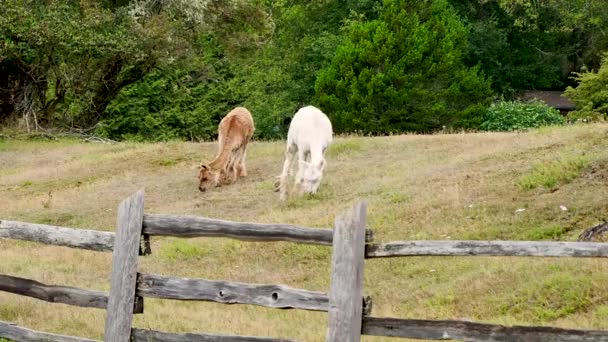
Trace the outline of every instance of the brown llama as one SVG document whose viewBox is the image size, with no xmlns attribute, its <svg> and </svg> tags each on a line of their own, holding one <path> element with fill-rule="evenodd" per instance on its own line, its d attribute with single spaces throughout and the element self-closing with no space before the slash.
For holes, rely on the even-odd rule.
<svg viewBox="0 0 608 342">
<path fill-rule="evenodd" d="M 199 190 L 203 192 L 213 187 L 230 184 L 236 181 L 238 177 L 246 176 L 247 174 L 245 163 L 247 148 L 249 142 L 255 130 L 253 120 L 250 112 L 245 107 L 237 107 L 228 113 L 221 121 L 218 128 L 218 153 L 215 159 L 205 164 L 200 165 L 198 174 L 199 184 Z"/>
</svg>

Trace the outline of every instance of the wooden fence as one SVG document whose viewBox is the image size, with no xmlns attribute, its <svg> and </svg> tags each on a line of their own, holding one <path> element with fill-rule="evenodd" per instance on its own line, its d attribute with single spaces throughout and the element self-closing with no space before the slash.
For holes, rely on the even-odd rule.
<svg viewBox="0 0 608 342">
<path fill-rule="evenodd" d="M 608 257 L 608 244 L 579 242 L 477 241 L 404 241 L 373 245 L 373 234 L 366 227 L 366 203 L 360 202 L 344 214 L 336 218 L 333 229 L 319 229 L 280 224 L 240 223 L 199 217 L 144 214 L 144 191 L 140 190 L 119 205 L 116 233 L 86 230 L 10 221 L 0 221 L 0 237 L 113 253 L 110 294 L 70 287 L 43 284 L 33 280 L 0 274 L 0 290 L 52 302 L 107 310 L 104 341 L 120 342 L 125 341 L 287 341 L 282 339 L 242 336 L 214 335 L 198 333 L 180 334 L 132 328 L 132 314 L 143 313 L 145 297 L 185 300 L 210 301 L 229 304 L 249 304 L 282 309 L 288 308 L 329 312 L 326 340 L 334 342 L 359 341 L 362 335 L 367 335 L 436 340 L 494 341 L 608 341 L 608 331 L 573 330 L 548 327 L 505 326 L 452 320 L 427 320 L 371 317 L 371 299 L 363 294 L 364 259 L 387 257 L 428 256 L 509 256 L 571 257 Z M 201 279 L 190 279 L 138 273 L 138 256 L 151 253 L 149 238 L 154 235 L 184 237 L 223 237 L 254 241 L 284 241 L 332 246 L 331 277 L 329 294 L 278 285 L 263 285 Z M 20 341 L 93 341 L 88 339 L 35 331 L 0 320 L 0 337 Z"/>
</svg>

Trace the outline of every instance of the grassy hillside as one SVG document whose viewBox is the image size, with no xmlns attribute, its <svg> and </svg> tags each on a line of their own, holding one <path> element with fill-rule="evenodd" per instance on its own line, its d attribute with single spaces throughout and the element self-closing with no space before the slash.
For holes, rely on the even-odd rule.
<svg viewBox="0 0 608 342">
<path fill-rule="evenodd" d="M 282 165 L 283 142 L 254 142 L 250 149 L 248 163 L 250 175 L 235 184 L 202 194 L 197 190 L 195 165 L 214 154 L 215 144 L 174 143 L 102 145 L 68 140 L 54 141 L 0 141 L 0 218 L 113 231 L 117 206 L 122 199 L 143 186 L 146 190 L 146 212 L 197 215 L 233 220 L 291 223 L 316 227 L 331 227 L 334 217 L 360 198 L 369 201 L 369 225 L 375 230 L 377 241 L 416 239 L 496 239 L 573 241 L 582 230 L 608 218 L 608 125 L 595 125 L 544 129 L 528 133 L 498 133 L 338 138 L 329 150 L 327 174 L 317 196 L 280 203 L 271 186 Z M 578 328 L 608 329 L 608 263 L 604 260 L 521 258 L 414 257 L 366 261 L 365 292 L 374 298 L 374 316 L 440 319 L 468 319 L 505 324 L 544 325 Z M 160 274 L 261 283 L 280 283 L 305 289 L 328 291 L 330 248 L 286 243 L 256 243 L 210 238 L 189 239 L 152 238 L 153 255 L 140 259 L 142 271 Z M 324 340 L 327 314 L 289 310 L 272 310 L 252 306 L 146 300 L 145 314 L 136 316 L 136 327 L 170 331 L 197 331 L 283 337 L 306 341 Z M 47 283 L 107 290 L 112 255 L 10 240 L 0 240 L 0 274 L 21 276 Z M 102 336 L 104 311 L 52 304 L 0 292 L 0 319 L 39 330 L 97 338 Z M 366 337 L 364 341 L 389 341 L 381 338 Z"/>
</svg>

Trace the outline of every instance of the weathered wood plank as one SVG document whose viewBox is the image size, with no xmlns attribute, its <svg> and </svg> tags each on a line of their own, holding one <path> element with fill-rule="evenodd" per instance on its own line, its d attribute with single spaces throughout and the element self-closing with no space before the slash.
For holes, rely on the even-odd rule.
<svg viewBox="0 0 608 342">
<path fill-rule="evenodd" d="M 363 277 L 365 244 L 366 202 L 359 202 L 349 211 L 335 220 L 332 255 L 331 280 L 329 296 L 329 309 L 328 328 L 326 338 L 327 342 L 358 342 L 361 338 L 361 328 L 363 308 Z"/>
<path fill-rule="evenodd" d="M 371 258 L 407 256 L 525 256 L 548 257 L 608 257 L 608 244 L 604 243 L 580 242 L 521 241 L 450 241 L 418 240 L 420 241 L 399 241 L 383 244 L 371 244 L 366 246 L 366 257 Z"/>
<path fill-rule="evenodd" d="M 236 239 L 254 241 L 288 241 L 313 244 L 327 245 L 331 245 L 333 233 L 331 229 L 321 228 L 308 228 L 286 224 L 266 224 L 243 222 L 236 222 L 193 216 L 185 216 L 150 214 L 144 215 L 144 233 L 150 235 L 157 235 L 183 237 L 228 237 Z"/>
<path fill-rule="evenodd" d="M 475 342 L 500 342 L 515 341 L 538 342 L 583 342 L 587 341 L 600 342 L 608 342 L 608 331 L 598 331 L 563 329 L 550 327 L 505 326 L 470 322 L 447 320 L 441 321 L 386 318 L 364 317 L 362 330 L 364 335 L 368 335 L 431 340 L 461 340 Z"/>
<path fill-rule="evenodd" d="M 142 225 L 144 209 L 144 191 L 140 190 L 120 203 L 118 210 L 116 239 L 112 259 L 111 287 L 109 297 L 105 328 L 104 341 L 109 342 L 127 342 L 130 338 L 132 319 L 134 309 L 137 274 L 138 256 L 142 231 Z"/>
<path fill-rule="evenodd" d="M 310 291 L 291 288 L 283 285 L 263 285 L 211 280 L 181 278 L 147 274 L 139 274 L 137 285 L 137 295 L 144 297 L 149 297 L 182 300 L 193 300 L 210 301 L 227 304 L 249 304 L 281 309 L 288 308 L 321 311 L 327 311 L 329 300 L 327 295 L 321 292 Z M 362 302 L 361 295 L 358 301 Z"/>
<path fill-rule="evenodd" d="M 243 336 L 217 335 L 198 333 L 184 333 L 180 334 L 140 329 L 132 329 L 132 341 L 135 342 L 210 342 L 294 342 L 290 340 L 270 338 Z"/>
<path fill-rule="evenodd" d="M 96 341 L 94 340 L 84 338 L 60 335 L 36 331 L 22 327 L 12 323 L 0 321 L 0 337 L 11 340 L 22 342 L 94 342 Z"/>
<path fill-rule="evenodd" d="M 82 229 L 78 229 L 56 226 L 4 220 L 0 220 L 0 238 L 13 239 L 31 241 L 52 245 L 63 246 L 99 251 L 112 251 L 114 244 L 115 233 L 109 232 Z"/>
<path fill-rule="evenodd" d="M 0 291 L 8 292 L 35 298 L 49 302 L 66 304 L 83 307 L 98 308 L 105 309 L 107 306 L 108 297 L 106 293 L 102 292 L 63 286 L 47 285 L 33 280 L 5 275 L 0 275 Z"/>
</svg>

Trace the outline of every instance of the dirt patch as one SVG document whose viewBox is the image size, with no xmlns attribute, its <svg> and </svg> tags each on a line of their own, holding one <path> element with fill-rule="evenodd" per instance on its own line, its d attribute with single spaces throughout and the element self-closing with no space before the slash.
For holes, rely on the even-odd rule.
<svg viewBox="0 0 608 342">
<path fill-rule="evenodd" d="M 587 172 L 584 175 L 585 178 L 592 181 L 597 181 L 604 182 L 608 181 L 608 159 L 601 159 L 592 162 L 588 168 Z"/>
</svg>

